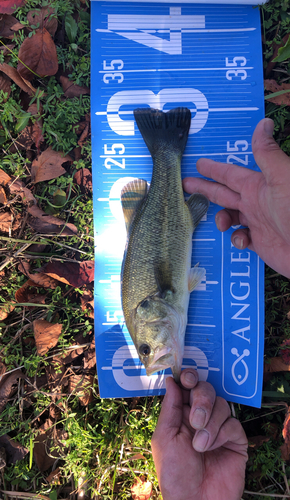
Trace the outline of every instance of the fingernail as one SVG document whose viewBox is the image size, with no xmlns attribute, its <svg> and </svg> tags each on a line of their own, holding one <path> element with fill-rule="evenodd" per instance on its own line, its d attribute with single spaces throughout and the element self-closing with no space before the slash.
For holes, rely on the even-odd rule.
<svg viewBox="0 0 290 500">
<path fill-rule="evenodd" d="M 219 224 L 220 222 L 220 215 L 218 214 L 216 214 L 215 218 L 215 222 L 218 230 L 220 230 Z"/>
<path fill-rule="evenodd" d="M 195 384 L 197 380 L 196 381 L 196 376 L 195 374 L 191 372 L 188 372 L 184 374 L 184 378 L 187 383 L 190 384 Z"/>
<path fill-rule="evenodd" d="M 268 118 L 264 120 L 264 130 L 267 135 L 271 137 L 273 136 L 274 126 L 274 121 Z"/>
<path fill-rule="evenodd" d="M 207 445 L 209 439 L 209 435 L 207 431 L 205 430 L 200 430 L 195 436 L 193 440 L 193 446 L 196 451 L 198 451 L 203 452 L 205 449 Z"/>
<path fill-rule="evenodd" d="M 193 428 L 197 429 L 201 429 L 204 427 L 206 416 L 206 414 L 204 410 L 200 408 L 197 408 L 194 412 L 192 417 L 191 420 L 191 424 Z"/>
<path fill-rule="evenodd" d="M 237 236 L 233 239 L 233 243 L 235 247 L 239 249 L 243 249 L 244 247 L 244 242 L 243 238 Z"/>
</svg>

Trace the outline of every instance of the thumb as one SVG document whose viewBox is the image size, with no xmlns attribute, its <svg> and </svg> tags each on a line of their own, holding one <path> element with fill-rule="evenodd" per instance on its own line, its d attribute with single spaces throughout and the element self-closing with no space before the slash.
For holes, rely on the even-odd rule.
<svg viewBox="0 0 290 500">
<path fill-rule="evenodd" d="M 168 440 L 168 438 L 178 433 L 182 423 L 183 407 L 182 391 L 180 387 L 176 384 L 172 377 L 168 377 L 166 380 L 166 393 L 162 405 L 162 407 L 157 426 L 154 435 L 159 438 Z"/>
<path fill-rule="evenodd" d="M 258 123 L 254 132 L 252 140 L 252 148 L 255 160 L 257 164 L 264 174 L 268 184 L 275 184 L 281 177 L 284 178 L 286 173 L 290 173 L 290 159 L 280 148 L 273 137 L 274 123 L 272 119 L 266 118 Z"/>
</svg>

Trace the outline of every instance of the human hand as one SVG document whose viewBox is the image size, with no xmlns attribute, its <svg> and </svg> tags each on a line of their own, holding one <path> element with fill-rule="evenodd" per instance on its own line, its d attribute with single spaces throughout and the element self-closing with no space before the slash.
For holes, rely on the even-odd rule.
<svg viewBox="0 0 290 500">
<path fill-rule="evenodd" d="M 166 384 L 167 389 L 157 426 L 152 438 L 152 451 L 162 495 L 164 500 L 240 500 L 244 486 L 245 468 L 247 460 L 247 439 L 244 431 L 239 421 L 230 417 L 230 408 L 224 399 L 216 396 L 214 389 L 211 384 L 204 382 L 198 382 L 198 373 L 192 369 L 186 369 L 181 374 L 181 382 L 184 388 L 180 388 L 171 377 L 167 377 Z"/>
<path fill-rule="evenodd" d="M 255 160 L 262 172 L 258 172 L 231 164 L 225 164 L 204 158 L 197 161 L 197 169 L 203 175 L 217 181 L 216 183 L 196 178 L 186 178 L 183 182 L 184 190 L 189 193 L 197 192 L 206 196 L 211 201 L 226 208 L 216 213 L 216 225 L 221 232 L 225 231 L 233 225 L 240 225 L 247 226 L 233 232 L 231 239 L 234 246 L 241 250 L 247 247 L 255 252 L 272 268 L 290 279 L 290 198 L 289 194 L 290 178 L 290 159 L 279 147 L 272 137 L 274 126 L 273 120 L 263 119 L 256 127 L 252 140 L 252 148 Z"/>
</svg>

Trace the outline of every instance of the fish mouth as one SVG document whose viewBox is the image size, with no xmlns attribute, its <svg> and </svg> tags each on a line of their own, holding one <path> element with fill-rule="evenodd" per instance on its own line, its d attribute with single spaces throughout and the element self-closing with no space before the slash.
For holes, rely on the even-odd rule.
<svg viewBox="0 0 290 500">
<path fill-rule="evenodd" d="M 171 347 L 167 347 L 165 346 L 159 350 L 155 353 L 153 358 L 148 367 L 146 367 L 146 372 L 147 376 L 149 376 L 156 372 L 167 369 L 167 368 L 171 368 L 174 379 L 177 383 L 180 381 L 180 377 L 183 357 L 183 353 L 177 352 Z"/>
</svg>

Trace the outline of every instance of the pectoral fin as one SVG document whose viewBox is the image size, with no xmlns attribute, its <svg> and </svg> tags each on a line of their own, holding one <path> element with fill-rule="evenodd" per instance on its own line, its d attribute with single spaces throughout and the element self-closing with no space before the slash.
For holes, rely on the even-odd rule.
<svg viewBox="0 0 290 500">
<path fill-rule="evenodd" d="M 204 268 L 200 268 L 196 266 L 190 269 L 189 281 L 188 286 L 189 292 L 192 292 L 201 282 L 205 276 L 206 272 L 206 269 Z"/>
<path fill-rule="evenodd" d="M 147 193 L 148 187 L 146 181 L 141 179 L 135 179 L 124 186 L 121 192 L 121 203 L 123 211 L 126 227 L 127 233 L 129 230 L 131 225 L 134 218 L 136 212 L 140 206 L 145 197 Z"/>
<path fill-rule="evenodd" d="M 200 194 L 192 194 L 188 200 L 187 199 L 186 204 L 191 214 L 193 224 L 195 229 L 199 223 L 201 219 L 206 213 L 208 209 L 209 205 L 209 200 L 204 196 Z"/>
</svg>

